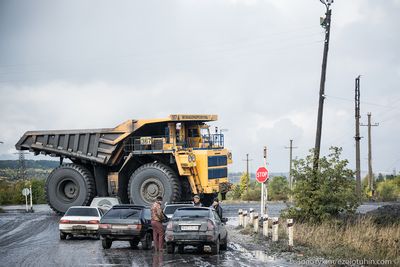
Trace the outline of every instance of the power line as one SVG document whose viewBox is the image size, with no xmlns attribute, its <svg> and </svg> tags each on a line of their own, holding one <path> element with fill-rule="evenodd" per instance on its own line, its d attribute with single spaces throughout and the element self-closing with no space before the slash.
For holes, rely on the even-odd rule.
<svg viewBox="0 0 400 267">
<path fill-rule="evenodd" d="M 361 101 L 359 102 L 366 105 L 379 106 L 377 107 L 392 108 L 398 108 L 400 107 L 396 107 L 380 104 L 368 102 Z M 347 101 L 351 102 L 355 101 L 353 99 L 349 99 L 341 97 L 334 96 L 330 95 L 325 95 L 325 98 L 331 98 Z"/>
</svg>

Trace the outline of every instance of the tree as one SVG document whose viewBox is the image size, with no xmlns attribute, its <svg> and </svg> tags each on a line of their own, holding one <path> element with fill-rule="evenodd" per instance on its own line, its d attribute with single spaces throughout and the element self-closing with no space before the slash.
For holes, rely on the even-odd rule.
<svg viewBox="0 0 400 267">
<path fill-rule="evenodd" d="M 281 176 L 275 176 L 269 181 L 268 190 L 268 195 L 271 200 L 286 200 L 288 199 L 289 189 L 288 182 L 286 178 Z"/>
<path fill-rule="evenodd" d="M 240 185 L 241 193 L 245 192 L 244 191 L 248 189 L 249 181 L 249 175 L 247 173 L 243 173 L 240 178 Z"/>
<path fill-rule="evenodd" d="M 283 216 L 287 217 L 290 216 L 302 221 L 318 222 L 330 219 L 344 212 L 354 213 L 359 204 L 355 192 L 355 181 L 353 177 L 353 171 L 347 168 L 348 161 L 339 159 L 343 149 L 336 147 L 331 147 L 329 156 L 320 158 L 318 164 L 319 168 L 315 171 L 313 167 L 314 154 L 312 150 L 310 154 L 305 159 L 295 160 L 294 165 L 293 176 L 295 181 L 293 194 L 295 206 L 284 211 Z"/>
</svg>

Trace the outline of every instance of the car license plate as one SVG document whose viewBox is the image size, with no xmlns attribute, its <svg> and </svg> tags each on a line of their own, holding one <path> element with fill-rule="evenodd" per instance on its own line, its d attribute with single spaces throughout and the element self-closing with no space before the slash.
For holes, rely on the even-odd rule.
<svg viewBox="0 0 400 267">
<path fill-rule="evenodd" d="M 80 225 L 76 225 L 71 227 L 73 228 L 71 229 L 76 230 L 86 230 L 86 226 Z"/>
<path fill-rule="evenodd" d="M 127 229 L 128 227 L 124 225 L 114 225 L 113 224 L 112 229 Z"/>
<path fill-rule="evenodd" d="M 181 226 L 181 230 L 186 231 L 196 231 L 198 230 L 198 226 L 194 225 L 188 225 L 184 226 Z"/>
</svg>

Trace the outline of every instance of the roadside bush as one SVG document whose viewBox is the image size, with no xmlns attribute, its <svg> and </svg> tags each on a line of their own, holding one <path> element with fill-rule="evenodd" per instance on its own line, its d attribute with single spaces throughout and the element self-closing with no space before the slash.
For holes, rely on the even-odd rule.
<svg viewBox="0 0 400 267">
<path fill-rule="evenodd" d="M 245 201 L 260 201 L 261 197 L 261 188 L 252 188 L 248 190 L 248 192 L 246 191 L 242 193 L 241 199 Z"/>
<path fill-rule="evenodd" d="M 399 198 L 400 190 L 396 185 L 395 181 L 393 180 L 385 180 L 387 181 L 382 181 L 378 183 L 377 188 L 377 192 L 379 200 L 384 201 L 394 201 L 398 199 Z"/>
<path fill-rule="evenodd" d="M 342 213 L 354 213 L 359 204 L 355 192 L 355 181 L 353 177 L 353 171 L 347 168 L 348 161 L 340 159 L 342 148 L 332 147 L 330 153 L 327 157 L 321 157 L 319 161 L 319 167 L 317 171 L 313 171 L 313 165 L 314 155 L 313 150 L 305 159 L 295 160 L 294 165 L 293 176 L 295 181 L 293 194 L 295 206 L 284 211 L 281 216 L 294 218 L 300 221 L 320 222 L 337 216 Z"/>
<path fill-rule="evenodd" d="M 234 200 L 239 200 L 241 197 L 242 192 L 241 188 L 239 184 L 235 184 L 234 186 L 233 184 L 231 191 L 228 192 L 226 196 L 227 199 Z"/>
<path fill-rule="evenodd" d="M 288 182 L 286 178 L 281 176 L 277 176 L 272 178 L 269 182 L 268 189 L 268 198 L 271 200 L 286 200 L 288 199 L 289 191 L 290 193 Z"/>
</svg>

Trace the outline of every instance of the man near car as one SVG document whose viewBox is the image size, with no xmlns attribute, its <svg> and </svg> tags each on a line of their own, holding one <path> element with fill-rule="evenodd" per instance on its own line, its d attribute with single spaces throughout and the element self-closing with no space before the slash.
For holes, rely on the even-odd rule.
<svg viewBox="0 0 400 267">
<path fill-rule="evenodd" d="M 201 202 L 200 203 L 200 199 L 199 195 L 194 195 L 193 199 L 193 203 L 195 207 L 201 207 L 203 206 Z"/>
<path fill-rule="evenodd" d="M 153 238 L 155 249 L 155 251 L 161 251 L 163 250 L 164 240 L 164 231 L 163 227 L 162 222 L 164 218 L 163 212 L 161 206 L 162 201 L 162 197 L 158 196 L 153 204 L 151 208 L 151 223 L 153 231 Z"/>
<path fill-rule="evenodd" d="M 217 198 L 215 198 L 212 205 L 211 204 L 212 209 L 213 207 L 214 209 L 219 216 L 222 221 L 223 211 L 221 205 L 220 207 L 219 199 Z"/>
</svg>

